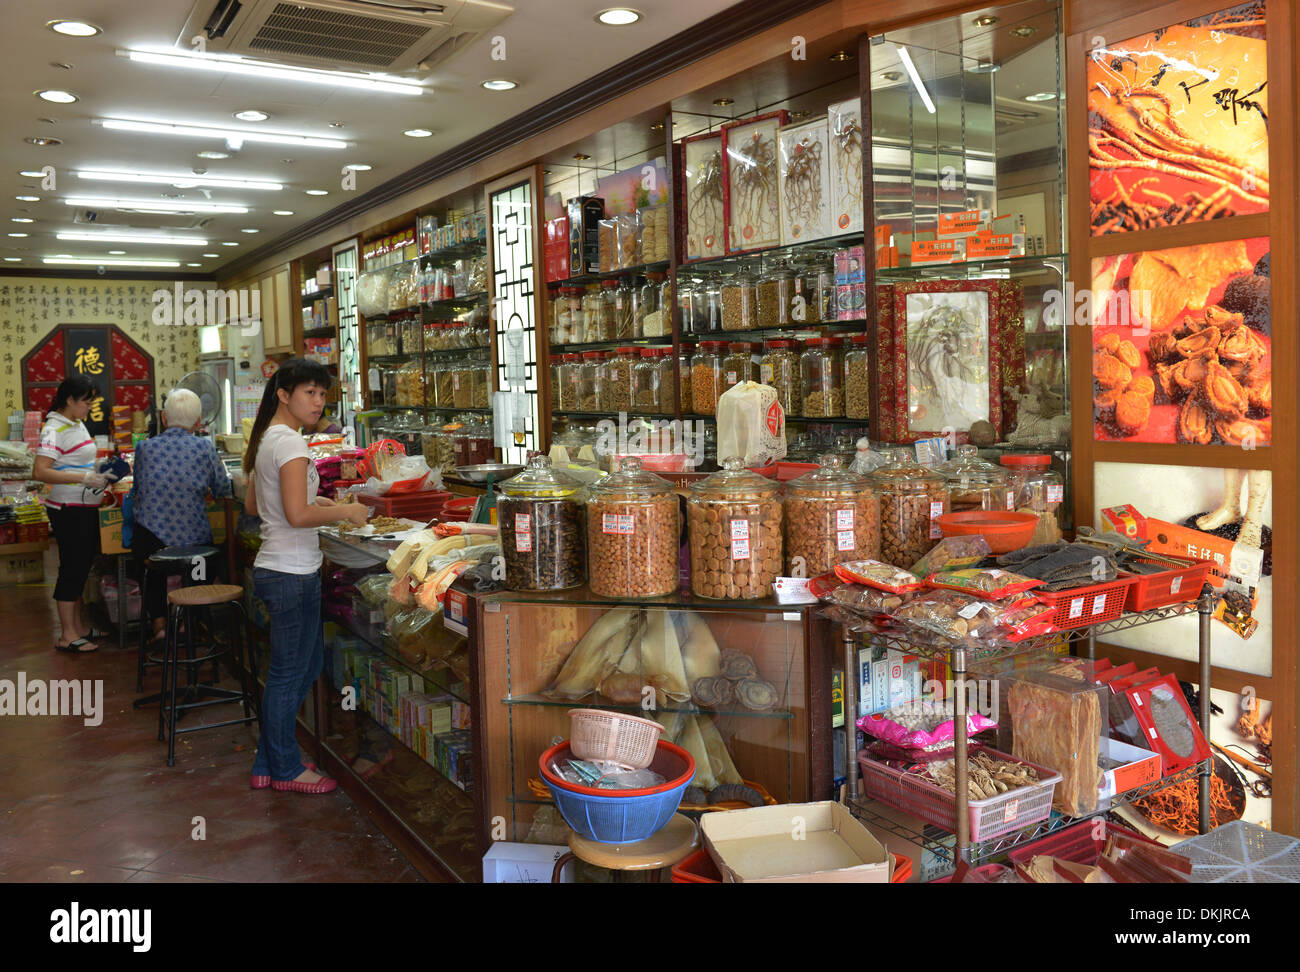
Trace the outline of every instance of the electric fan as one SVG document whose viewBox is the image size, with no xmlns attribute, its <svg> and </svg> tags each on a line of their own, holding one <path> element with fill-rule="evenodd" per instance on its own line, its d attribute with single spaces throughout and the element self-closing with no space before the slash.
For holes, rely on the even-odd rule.
<svg viewBox="0 0 1300 972">
<path fill-rule="evenodd" d="M 222 405 L 222 392 L 219 383 L 210 375 L 200 371 L 195 371 L 184 375 L 175 387 L 194 392 L 200 400 L 203 426 L 211 433 L 215 421 L 220 414 Z"/>
</svg>

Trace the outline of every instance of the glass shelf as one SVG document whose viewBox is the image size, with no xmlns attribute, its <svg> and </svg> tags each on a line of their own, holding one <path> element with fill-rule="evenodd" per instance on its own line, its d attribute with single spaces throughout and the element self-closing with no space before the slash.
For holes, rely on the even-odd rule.
<svg viewBox="0 0 1300 972">
<path fill-rule="evenodd" d="M 420 353 L 405 353 L 401 354 L 391 354 L 370 356 L 367 361 L 372 364 L 392 364 L 408 362 L 412 360 L 420 357 Z"/>
<path fill-rule="evenodd" d="M 776 709 L 761 711 L 740 707 L 723 709 L 707 708 L 688 703 L 664 705 L 655 710 L 647 712 L 638 704 L 624 704 L 610 702 L 597 694 L 594 699 L 578 700 L 557 699 L 535 694 L 502 697 L 501 704 L 508 705 L 538 706 L 568 709 L 591 707 L 623 712 L 650 718 L 659 713 L 681 712 L 700 715 L 735 716 L 745 718 L 794 719 L 794 713 L 784 709 Z"/>
<path fill-rule="evenodd" d="M 579 353 L 584 351 L 605 350 L 615 349 L 619 347 L 635 347 L 639 348 L 654 347 L 672 347 L 671 334 L 658 337 L 575 343 L 559 345 L 555 344 L 550 345 L 552 359 L 563 353 Z"/>
<path fill-rule="evenodd" d="M 550 592 L 504 591 L 482 595 L 488 611 L 501 604 L 547 604 L 614 608 L 619 607 L 655 607 L 733 610 L 738 608 L 772 613 L 785 612 L 802 614 L 810 608 L 817 608 L 818 604 L 780 604 L 773 598 L 750 600 L 729 600 L 698 597 L 683 588 L 669 595 L 632 601 L 628 599 L 605 598 L 594 594 L 585 585 L 571 590 Z"/>
<path fill-rule="evenodd" d="M 467 356 L 476 356 L 486 359 L 490 354 L 490 348 L 486 346 L 474 346 L 474 347 L 439 349 L 425 349 L 423 353 L 424 358 L 428 360 L 459 360 Z"/>
<path fill-rule="evenodd" d="M 776 327 L 729 331 L 723 330 L 682 334 L 682 341 L 697 344 L 704 341 L 716 341 L 725 342 L 777 339 L 801 340 L 805 337 L 821 337 L 826 329 L 830 329 L 837 334 L 843 331 L 861 330 L 866 321 L 859 319 L 831 320 L 814 323 L 784 325 Z"/>
<path fill-rule="evenodd" d="M 921 264 L 897 267 L 877 268 L 876 277 L 882 280 L 906 280 L 930 278 L 963 278 L 988 275 L 1018 277 L 1050 270 L 1059 275 L 1065 272 L 1067 257 L 1063 254 L 1019 256 L 934 264 Z"/>
<path fill-rule="evenodd" d="M 442 309 L 452 309 L 460 307 L 472 307 L 488 299 L 489 293 L 487 291 L 457 297 L 447 298 L 426 302 L 423 306 L 425 310 L 432 311 Z"/>
<path fill-rule="evenodd" d="M 441 676 L 455 674 L 441 662 L 435 662 L 430 668 L 422 670 L 403 658 L 392 644 L 390 638 L 380 630 L 372 626 L 362 626 L 333 619 L 329 620 L 409 673 L 420 682 L 420 687 L 414 691 L 428 691 L 431 682 L 438 692 L 444 692 L 467 705 L 471 705 L 467 691 L 452 688 L 453 679 Z M 448 630 L 445 635 L 450 639 L 458 637 Z"/>
<path fill-rule="evenodd" d="M 326 299 L 334 295 L 334 288 L 330 287 L 311 293 L 301 293 L 302 306 L 307 306 L 317 300 Z"/>
<path fill-rule="evenodd" d="M 565 279 L 545 282 L 548 287 L 578 286 L 626 276 L 644 275 L 649 272 L 666 272 L 670 265 L 669 261 L 659 261 L 653 263 L 637 265 L 623 269 L 599 273 L 579 275 Z"/>
<path fill-rule="evenodd" d="M 861 231 L 798 243 L 681 263 L 678 267 L 677 276 L 690 278 L 698 273 L 727 272 L 742 267 L 751 267 L 756 262 L 764 264 L 794 257 L 811 250 L 824 249 L 837 249 L 863 244 L 864 237 Z"/>
</svg>

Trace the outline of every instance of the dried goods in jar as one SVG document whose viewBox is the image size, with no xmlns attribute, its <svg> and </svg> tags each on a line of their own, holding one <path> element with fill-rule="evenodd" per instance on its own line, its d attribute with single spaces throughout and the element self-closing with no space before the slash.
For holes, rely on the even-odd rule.
<svg viewBox="0 0 1300 972">
<path fill-rule="evenodd" d="M 907 570 L 943 538 L 936 519 L 950 510 L 948 491 L 942 477 L 923 469 L 909 458 L 906 450 L 896 450 L 889 465 L 874 470 L 871 479 L 880 497 L 881 517 L 881 560 Z"/>
<path fill-rule="evenodd" d="M 870 418 L 869 358 L 865 347 L 859 347 L 855 339 L 855 348 L 845 355 L 845 398 L 844 415 L 848 418 L 866 420 Z"/>
<path fill-rule="evenodd" d="M 532 459 L 524 471 L 501 485 L 502 494 L 497 500 L 506 587 L 515 590 L 559 590 L 579 586 L 584 580 L 585 554 L 585 534 L 579 484 L 551 471 L 549 456 L 537 456 Z"/>
<path fill-rule="evenodd" d="M 880 552 L 879 500 L 864 478 L 842 469 L 839 455 L 822 456 L 822 467 L 789 483 L 784 503 L 787 571 L 789 576 L 818 576 L 829 571 L 837 564 L 860 560 L 876 560 Z"/>
<path fill-rule="evenodd" d="M 632 356 L 636 349 L 632 348 L 619 348 L 615 356 L 606 361 L 604 367 L 604 393 L 606 409 L 612 411 L 628 411 L 631 407 L 631 374 L 634 363 Z"/>
<path fill-rule="evenodd" d="M 679 548 L 680 526 L 678 501 L 668 481 L 640 470 L 639 460 L 628 459 L 621 470 L 593 488 L 587 507 L 588 573 L 591 591 L 601 596 L 638 598 L 665 595 L 677 589 L 679 581 Z"/>
<path fill-rule="evenodd" d="M 804 396 L 802 414 L 808 417 L 829 417 L 842 416 L 844 412 L 844 392 L 842 388 L 834 388 L 827 391 L 813 391 Z"/>
<path fill-rule="evenodd" d="M 724 470 L 692 486 L 688 510 L 688 534 L 690 539 L 692 592 L 701 597 L 734 599 L 754 599 L 771 596 L 773 584 L 782 567 L 782 509 L 776 484 L 745 470 L 740 458 L 730 457 L 723 462 Z"/>
</svg>

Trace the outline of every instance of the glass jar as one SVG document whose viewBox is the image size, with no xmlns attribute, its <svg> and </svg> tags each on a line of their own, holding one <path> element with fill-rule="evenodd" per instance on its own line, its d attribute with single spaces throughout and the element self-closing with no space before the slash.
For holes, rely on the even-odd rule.
<svg viewBox="0 0 1300 972">
<path fill-rule="evenodd" d="M 880 554 L 880 507 L 878 498 L 865 477 L 846 470 L 837 454 L 821 456 L 821 467 L 787 484 L 784 503 L 787 576 L 815 577 L 828 572 L 837 564 L 864 559 L 878 559 Z"/>
<path fill-rule="evenodd" d="M 435 399 L 439 407 L 445 408 L 454 406 L 454 373 L 456 366 L 455 362 L 446 361 L 439 364 L 435 372 L 434 377 L 436 384 Z"/>
<path fill-rule="evenodd" d="M 581 355 L 574 353 L 561 355 L 562 361 L 560 379 L 560 388 L 556 407 L 566 411 L 578 409 L 580 382 L 580 369 Z"/>
<path fill-rule="evenodd" d="M 562 376 L 561 369 L 564 355 L 551 355 L 549 362 L 549 385 L 552 410 L 561 408 L 559 399 Z"/>
<path fill-rule="evenodd" d="M 418 318 L 409 318 L 399 323 L 401 348 L 400 353 L 407 354 L 419 354 L 423 351 L 422 338 L 423 324 Z"/>
<path fill-rule="evenodd" d="M 787 416 L 799 416 L 801 412 L 802 393 L 799 369 L 799 354 L 795 349 L 796 341 L 781 339 L 764 342 L 764 353 L 759 364 L 759 381 L 776 389 L 778 400 Z"/>
<path fill-rule="evenodd" d="M 700 343 L 698 350 L 692 359 L 691 374 L 691 397 L 694 410 L 697 414 L 715 415 L 717 402 L 724 389 L 723 382 L 723 366 L 724 352 L 727 347 L 726 342 L 706 341 Z"/>
<path fill-rule="evenodd" d="M 583 353 L 580 357 L 581 361 L 579 371 L 576 409 L 582 411 L 601 411 L 605 409 L 604 396 L 603 369 L 604 353 L 597 351 Z"/>
<path fill-rule="evenodd" d="M 549 340 L 551 345 L 559 345 L 565 343 L 565 339 L 562 335 L 560 321 L 561 309 L 560 300 L 561 288 L 554 284 L 547 284 L 547 306 L 549 318 Z"/>
<path fill-rule="evenodd" d="M 956 512 L 979 510 L 1005 511 L 1012 508 L 1011 503 L 1014 497 L 1008 490 L 1006 473 L 1000 468 L 979 458 L 977 447 L 970 444 L 957 446 L 957 456 L 939 466 L 936 471 L 944 476 L 949 492 L 951 509 Z"/>
<path fill-rule="evenodd" d="M 579 483 L 552 469 L 550 457 L 542 455 L 531 458 L 523 472 L 501 484 L 497 505 L 500 540 L 505 562 L 505 586 L 517 591 L 563 590 L 579 586 L 584 582 L 585 551 L 582 489 Z"/>
<path fill-rule="evenodd" d="M 681 414 L 684 416 L 694 411 L 692 395 L 692 358 L 695 352 L 695 345 L 682 344 L 678 352 L 678 370 L 677 383 Z M 672 353 L 670 348 L 668 353 Z"/>
<path fill-rule="evenodd" d="M 778 261 L 775 265 L 766 271 L 759 277 L 757 285 L 757 319 L 759 328 L 784 326 L 790 324 L 790 312 L 792 299 L 794 292 L 794 274 L 784 261 Z"/>
<path fill-rule="evenodd" d="M 727 346 L 728 352 L 723 361 L 722 391 L 724 392 L 740 382 L 753 381 L 753 345 L 748 342 L 734 342 Z"/>
<path fill-rule="evenodd" d="M 473 376 L 474 366 L 468 361 L 459 361 L 454 364 L 452 375 L 453 406 L 457 408 L 468 408 L 473 407 Z"/>
<path fill-rule="evenodd" d="M 823 320 L 820 302 L 817 291 L 818 275 L 815 265 L 809 262 L 803 262 L 793 268 L 794 278 L 789 307 L 789 318 L 795 326 L 818 324 Z"/>
<path fill-rule="evenodd" d="M 723 470 L 692 485 L 688 502 L 688 533 L 690 541 L 691 587 L 695 595 L 709 598 L 749 600 L 771 596 L 773 583 L 782 568 L 782 510 L 779 484 L 743 468 L 743 459 L 728 456 L 722 463 Z"/>
<path fill-rule="evenodd" d="M 659 393 L 659 413 L 672 415 L 676 413 L 680 386 L 679 379 L 675 372 L 678 360 L 672 348 L 655 349 L 654 365 L 657 373 Z"/>
<path fill-rule="evenodd" d="M 672 334 L 673 322 L 672 316 L 677 307 L 674 281 L 666 275 L 655 271 L 655 275 L 663 277 L 659 292 L 659 309 L 661 316 L 662 335 L 666 336 Z M 683 334 L 686 333 L 686 323 L 682 319 L 680 326 Z"/>
<path fill-rule="evenodd" d="M 722 307 L 721 292 L 723 279 L 720 274 L 715 273 L 708 276 L 704 282 L 704 308 L 707 314 L 706 331 L 711 334 L 722 330 Z"/>
<path fill-rule="evenodd" d="M 411 406 L 423 403 L 414 401 L 413 395 L 420 382 L 418 375 L 420 368 L 418 362 L 408 362 L 396 370 L 396 392 L 395 403 L 400 406 Z"/>
<path fill-rule="evenodd" d="M 603 597 L 638 598 L 668 595 L 679 587 L 679 550 L 680 522 L 679 505 L 671 483 L 642 469 L 640 459 L 633 456 L 622 460 L 620 470 L 592 486 L 587 505 L 587 535 L 588 573 L 592 593 Z"/>
<path fill-rule="evenodd" d="M 852 336 L 850 349 L 844 354 L 844 385 L 845 409 L 844 413 L 847 418 L 866 420 L 870 418 L 870 399 L 869 378 L 870 368 L 868 346 L 870 339 L 869 335 L 861 334 Z"/>
<path fill-rule="evenodd" d="M 793 462 L 815 462 L 821 453 L 814 438 L 810 433 L 804 432 L 796 435 L 793 442 L 788 448 L 786 460 Z"/>
<path fill-rule="evenodd" d="M 819 337 L 807 339 L 800 361 L 802 415 L 809 418 L 838 417 L 844 415 L 844 392 L 835 345 L 835 338 Z"/>
<path fill-rule="evenodd" d="M 615 279 L 601 281 L 600 287 L 600 298 L 597 332 L 600 337 L 594 337 L 588 333 L 588 340 L 601 340 L 606 341 L 617 340 L 618 322 L 618 295 L 619 281 Z"/>
<path fill-rule="evenodd" d="M 639 357 L 637 347 L 619 347 L 604 363 L 605 409 L 612 412 L 630 411 L 632 406 L 631 401 L 631 385 L 632 369 Z"/>
<path fill-rule="evenodd" d="M 454 440 L 456 466 L 462 466 L 486 464 L 496 461 L 491 426 L 481 421 L 477 421 L 462 428 Z"/>
<path fill-rule="evenodd" d="M 431 468 L 439 469 L 444 476 L 454 474 L 456 464 L 455 459 L 455 429 L 449 426 L 433 430 L 433 447 L 436 464 L 431 462 Z"/>
<path fill-rule="evenodd" d="M 561 287 L 554 306 L 557 325 L 558 344 L 582 343 L 584 339 L 583 334 L 583 316 L 582 311 L 583 287 Z"/>
<path fill-rule="evenodd" d="M 623 277 L 616 281 L 605 281 L 604 285 L 614 284 L 614 287 L 606 289 L 607 299 L 612 295 L 614 319 L 612 340 L 631 340 L 634 336 L 634 327 L 637 293 L 630 277 Z"/>
<path fill-rule="evenodd" d="M 392 337 L 393 327 L 386 322 L 367 323 L 367 351 L 371 357 L 391 355 L 396 353 L 395 342 Z"/>
<path fill-rule="evenodd" d="M 601 324 L 604 307 L 604 299 L 600 288 L 594 285 L 584 289 L 581 300 L 582 308 L 582 335 L 584 343 L 605 340 L 609 339 L 603 335 Z"/>
<path fill-rule="evenodd" d="M 722 315 L 722 329 L 728 331 L 751 330 L 757 327 L 756 291 L 754 277 L 747 270 L 741 269 L 721 283 Z"/>
<path fill-rule="evenodd" d="M 476 365 L 473 372 L 472 407 L 479 409 L 486 409 L 491 407 L 492 379 L 490 362 L 479 360 Z"/>
<path fill-rule="evenodd" d="M 638 413 L 657 413 L 661 410 L 660 403 L 659 375 L 656 363 L 658 349 L 646 348 L 639 351 L 639 359 L 634 365 L 631 372 L 631 388 L 632 410 Z"/>
<path fill-rule="evenodd" d="M 635 327 L 635 336 L 649 338 L 666 336 L 671 333 L 671 290 L 666 292 L 666 274 L 656 271 L 647 272 L 645 281 L 640 289 L 639 304 L 639 317 Z M 666 295 L 668 302 L 663 302 Z"/>
<path fill-rule="evenodd" d="M 426 463 L 431 470 L 439 470 L 439 460 L 437 450 L 437 436 L 439 431 L 436 427 L 430 426 L 421 431 L 421 453 L 425 459 Z"/>
<path fill-rule="evenodd" d="M 875 470 L 869 477 L 880 497 L 881 545 L 880 559 L 907 571 L 942 538 L 937 518 L 949 511 L 949 496 L 943 477 L 916 464 L 907 449 L 896 449 L 889 455 L 887 464 Z"/>
<path fill-rule="evenodd" d="M 424 399 L 424 406 L 433 407 L 438 404 L 436 399 L 437 389 L 436 379 L 438 363 L 432 359 L 426 359 L 423 366 L 423 373 L 422 388 Z"/>
<path fill-rule="evenodd" d="M 1012 498 L 1011 508 L 1018 512 L 1031 512 L 1038 515 L 1039 521 L 1029 545 L 1049 544 L 1062 537 L 1063 519 L 1064 486 L 1061 476 L 1051 469 L 1051 456 L 1044 454 L 1028 455 L 1002 455 L 999 462 L 1008 469 L 1008 491 Z"/>
<path fill-rule="evenodd" d="M 696 281 L 685 278 L 678 278 L 677 303 L 681 334 L 696 334 L 695 304 L 697 299 Z"/>
</svg>

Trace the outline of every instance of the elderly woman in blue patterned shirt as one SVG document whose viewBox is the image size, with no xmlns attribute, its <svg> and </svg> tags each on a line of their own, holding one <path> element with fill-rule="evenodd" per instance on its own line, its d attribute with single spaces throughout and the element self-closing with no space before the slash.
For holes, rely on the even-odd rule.
<svg viewBox="0 0 1300 972">
<path fill-rule="evenodd" d="M 193 434 L 201 423 L 201 403 L 195 392 L 177 388 L 166 397 L 163 413 L 167 428 L 159 435 L 138 444 L 133 470 L 135 490 L 132 550 L 143 578 L 145 560 L 162 547 L 212 543 L 213 536 L 206 512 L 207 493 L 217 497 L 232 495 L 231 481 L 211 441 Z M 149 603 L 143 606 L 153 620 L 154 638 L 162 638 L 166 626 L 165 589 L 162 584 L 151 584 L 148 591 Z"/>
</svg>

